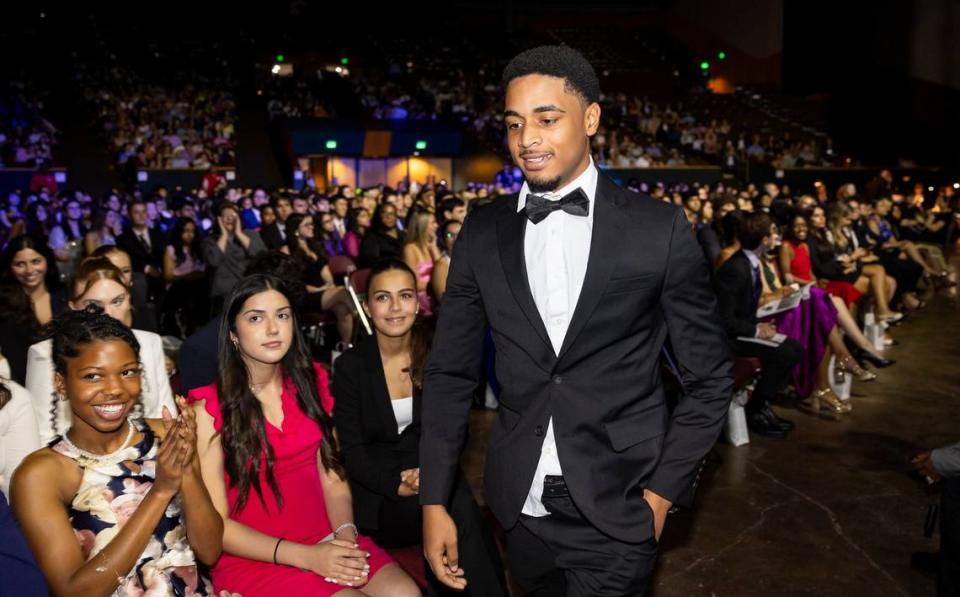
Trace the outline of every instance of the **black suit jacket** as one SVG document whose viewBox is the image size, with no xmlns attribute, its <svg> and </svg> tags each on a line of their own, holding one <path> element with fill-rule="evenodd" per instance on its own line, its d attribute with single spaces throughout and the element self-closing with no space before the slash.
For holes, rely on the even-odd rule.
<svg viewBox="0 0 960 597">
<path fill-rule="evenodd" d="M 691 485 L 701 459 L 717 440 L 733 389 L 730 351 L 722 330 L 704 256 L 681 208 L 622 189 L 600 172 L 595 202 L 590 255 L 582 289 L 560 352 L 555 354 L 531 293 L 525 270 L 524 249 L 525 213 L 517 213 L 517 194 L 506 196 L 473 211 L 464 223 L 456 247 L 425 380 L 420 458 L 422 504 L 445 503 L 456 478 L 458 459 L 465 435 L 472 396 L 479 379 L 485 330 L 490 326 L 497 353 L 496 372 L 502 388 L 498 418 L 490 435 L 484 482 L 487 502 L 505 529 L 516 524 L 535 473 L 548 420 L 552 416 L 559 457 L 571 496 L 586 518 L 603 532 L 625 541 L 645 541 L 653 536 L 652 514 L 642 496 L 645 487 L 672 501 Z M 668 333 L 679 362 L 686 394 L 670 415 L 660 377 L 659 355 Z"/>
<path fill-rule="evenodd" d="M 165 236 L 160 232 L 154 229 L 149 229 L 150 245 L 150 251 L 148 252 L 131 228 L 126 228 L 117 239 L 117 246 L 129 254 L 131 260 L 131 264 L 134 272 L 144 273 L 146 265 L 151 265 L 161 272 L 163 268 L 163 257 L 165 249 Z"/>
<path fill-rule="evenodd" d="M 333 418 L 337 429 L 342 457 L 352 491 L 355 521 L 362 529 L 377 529 L 380 505 L 385 500 L 399 500 L 400 471 L 418 466 L 418 448 L 420 440 L 420 393 L 415 391 L 413 405 L 413 422 L 399 435 L 376 338 L 372 335 L 341 355 L 335 362 L 331 390 L 335 400 Z"/>
<path fill-rule="evenodd" d="M 260 236 L 268 250 L 277 250 L 286 243 L 277 223 L 275 222 L 267 226 L 263 226 L 260 230 Z"/>
<path fill-rule="evenodd" d="M 754 301 L 753 272 L 752 266 L 745 252 L 741 249 L 723 263 L 714 274 L 714 283 L 716 288 L 722 324 L 724 329 L 731 340 L 739 336 L 754 337 L 758 320 L 756 316 L 757 305 Z"/>
</svg>

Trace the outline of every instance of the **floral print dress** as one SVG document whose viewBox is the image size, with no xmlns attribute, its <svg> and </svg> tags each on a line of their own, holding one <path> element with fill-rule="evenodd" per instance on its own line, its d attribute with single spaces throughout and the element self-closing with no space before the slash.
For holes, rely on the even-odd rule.
<svg viewBox="0 0 960 597">
<path fill-rule="evenodd" d="M 95 558 L 109 543 L 129 520 L 151 488 L 156 474 L 156 456 L 159 442 L 147 424 L 137 423 L 143 437 L 138 443 L 128 446 L 111 458 L 90 458 L 79 453 L 60 437 L 50 444 L 51 449 L 76 461 L 82 470 L 82 479 L 77 493 L 67 511 L 85 561 Z M 118 597 L 189 597 L 213 594 L 211 583 L 199 574 L 194 554 L 187 540 L 186 529 L 181 517 L 181 504 L 179 495 L 171 501 L 137 562 L 124 578 L 119 577 L 122 572 L 107 568 L 103 574 L 118 575 L 118 588 L 112 595 Z"/>
</svg>

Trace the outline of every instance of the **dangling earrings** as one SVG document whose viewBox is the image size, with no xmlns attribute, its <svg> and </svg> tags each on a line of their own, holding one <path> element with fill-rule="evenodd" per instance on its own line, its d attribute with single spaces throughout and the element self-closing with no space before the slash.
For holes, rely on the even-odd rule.
<svg viewBox="0 0 960 597">
<path fill-rule="evenodd" d="M 231 340 L 234 346 L 235 350 L 239 351 L 239 343 L 237 339 L 235 338 Z"/>
<path fill-rule="evenodd" d="M 53 395 L 58 401 L 62 402 L 67 400 L 65 393 L 55 390 L 54 389 Z"/>
</svg>

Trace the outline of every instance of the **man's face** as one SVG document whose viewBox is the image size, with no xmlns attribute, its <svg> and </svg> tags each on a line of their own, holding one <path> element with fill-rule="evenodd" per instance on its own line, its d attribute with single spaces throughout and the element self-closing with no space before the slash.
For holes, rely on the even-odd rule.
<svg viewBox="0 0 960 597">
<path fill-rule="evenodd" d="M 452 210 L 448 210 L 444 212 L 444 220 L 453 220 L 463 222 L 466 216 L 467 211 L 465 206 L 455 206 Z"/>
<path fill-rule="evenodd" d="M 300 214 L 307 214 L 308 212 L 309 204 L 307 200 L 302 198 L 296 198 L 293 203 L 293 212 Z"/>
<path fill-rule="evenodd" d="M 345 198 L 339 198 L 334 201 L 333 206 L 334 212 L 337 217 L 343 219 L 347 214 L 350 206 L 349 201 Z"/>
<path fill-rule="evenodd" d="M 133 204 L 129 210 L 129 216 L 132 224 L 136 227 L 142 227 L 146 226 L 147 220 L 147 210 L 145 204 Z"/>
<path fill-rule="evenodd" d="M 269 198 L 264 190 L 260 189 L 256 189 L 253 195 L 254 206 L 260 207 L 265 204 L 269 201 Z"/>
<path fill-rule="evenodd" d="M 282 199 L 277 202 L 276 212 L 277 218 L 281 222 L 285 222 L 287 218 L 292 212 L 292 207 L 288 199 Z"/>
<path fill-rule="evenodd" d="M 572 180 L 589 162 L 589 137 L 595 134 L 599 125 L 600 107 L 595 103 L 585 106 L 583 100 L 575 92 L 566 90 L 564 79 L 547 75 L 531 74 L 512 80 L 507 87 L 504 112 L 508 143 L 512 158 L 524 174 L 531 191 L 539 193 L 555 190 Z"/>
</svg>

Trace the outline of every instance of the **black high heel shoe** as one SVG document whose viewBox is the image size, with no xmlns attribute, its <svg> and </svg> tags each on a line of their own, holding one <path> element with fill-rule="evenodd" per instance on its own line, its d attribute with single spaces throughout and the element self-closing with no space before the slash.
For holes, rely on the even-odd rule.
<svg viewBox="0 0 960 597">
<path fill-rule="evenodd" d="M 893 365 L 897 362 L 892 359 L 887 359 L 873 355 L 874 354 L 865 351 L 858 357 L 868 362 L 877 368 L 885 368 Z"/>
</svg>

